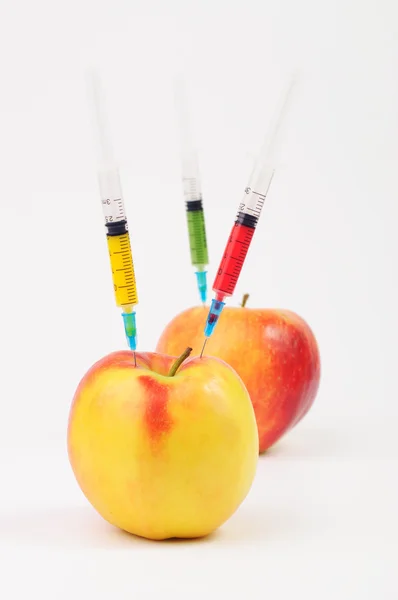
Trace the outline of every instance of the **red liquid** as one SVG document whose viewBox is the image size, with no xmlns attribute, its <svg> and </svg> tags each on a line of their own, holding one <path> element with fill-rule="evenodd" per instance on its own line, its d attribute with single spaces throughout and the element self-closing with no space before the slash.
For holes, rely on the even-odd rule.
<svg viewBox="0 0 398 600">
<path fill-rule="evenodd" d="M 230 297 L 233 293 L 255 231 L 254 228 L 235 223 L 233 227 L 213 285 L 214 292 L 219 292 Z"/>
</svg>

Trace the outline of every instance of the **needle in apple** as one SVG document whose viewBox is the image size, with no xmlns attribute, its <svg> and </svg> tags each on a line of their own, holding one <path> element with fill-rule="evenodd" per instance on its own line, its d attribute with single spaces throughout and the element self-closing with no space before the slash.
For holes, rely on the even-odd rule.
<svg viewBox="0 0 398 600">
<path fill-rule="evenodd" d="M 206 337 L 204 341 L 200 355 L 200 358 L 202 358 L 203 354 L 208 338 Z"/>
</svg>

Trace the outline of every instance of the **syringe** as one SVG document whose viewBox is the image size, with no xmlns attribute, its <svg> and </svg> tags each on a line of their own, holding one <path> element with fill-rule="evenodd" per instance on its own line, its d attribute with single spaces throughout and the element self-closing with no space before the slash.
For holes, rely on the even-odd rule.
<svg viewBox="0 0 398 600">
<path fill-rule="evenodd" d="M 207 276 L 208 254 L 202 196 L 198 160 L 191 130 L 189 115 L 188 104 L 184 82 L 180 77 L 175 82 L 175 98 L 179 127 L 182 168 L 183 191 L 186 205 L 186 214 L 188 229 L 191 263 L 194 267 L 197 280 L 197 284 L 201 301 L 205 304 L 207 297 Z"/>
<path fill-rule="evenodd" d="M 231 232 L 212 288 L 215 293 L 215 297 L 212 301 L 204 329 L 205 339 L 201 353 L 201 357 L 207 341 L 212 334 L 225 305 L 225 298 L 233 294 L 257 225 L 269 189 L 275 172 L 275 153 L 281 126 L 290 104 L 292 89 L 295 82 L 293 79 L 282 97 L 281 102 L 275 115 L 274 119 L 252 173 L 242 201 L 239 205 L 236 219 Z"/>
<path fill-rule="evenodd" d="M 93 102 L 99 152 L 98 180 L 105 223 L 106 233 L 116 304 L 121 308 L 125 332 L 129 348 L 134 352 L 134 359 L 137 344 L 136 321 L 135 307 L 138 303 L 135 275 L 126 214 L 122 195 L 119 171 L 114 159 L 104 103 L 104 97 L 98 74 L 91 70 L 87 75 L 88 82 Z"/>
</svg>

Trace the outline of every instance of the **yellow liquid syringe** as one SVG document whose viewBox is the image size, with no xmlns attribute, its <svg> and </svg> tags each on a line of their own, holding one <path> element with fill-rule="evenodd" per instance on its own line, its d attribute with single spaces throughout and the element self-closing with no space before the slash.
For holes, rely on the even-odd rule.
<svg viewBox="0 0 398 600">
<path fill-rule="evenodd" d="M 114 160 L 104 105 L 104 98 L 100 83 L 99 77 L 96 72 L 90 71 L 87 76 L 89 87 L 93 102 L 96 125 L 95 129 L 98 135 L 99 160 L 98 175 L 99 187 L 104 218 L 113 284 L 115 298 L 117 306 L 121 308 L 126 338 L 130 349 L 135 353 L 137 345 L 136 317 L 135 308 L 138 303 L 135 274 L 126 214 L 123 199 L 120 180 L 119 170 Z"/>
</svg>

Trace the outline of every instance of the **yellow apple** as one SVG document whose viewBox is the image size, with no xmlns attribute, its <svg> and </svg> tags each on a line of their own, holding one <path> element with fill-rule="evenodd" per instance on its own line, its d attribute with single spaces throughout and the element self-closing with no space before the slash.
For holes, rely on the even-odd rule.
<svg viewBox="0 0 398 600">
<path fill-rule="evenodd" d="M 203 537 L 221 526 L 237 509 L 248 493 L 255 475 L 258 456 L 258 435 L 254 413 L 248 392 L 236 372 L 222 360 L 208 357 L 187 359 L 188 351 L 179 358 L 153 353 L 136 353 L 137 366 L 131 351 L 120 351 L 108 355 L 93 365 L 82 379 L 76 391 L 70 411 L 67 441 L 70 462 L 79 486 L 93 507 L 110 523 L 128 532 L 151 539 Z"/>
</svg>

